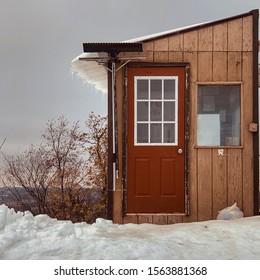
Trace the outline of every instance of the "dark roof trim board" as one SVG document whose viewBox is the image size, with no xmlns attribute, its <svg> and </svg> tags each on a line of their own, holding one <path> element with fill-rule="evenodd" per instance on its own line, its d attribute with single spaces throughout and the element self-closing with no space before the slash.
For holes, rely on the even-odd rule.
<svg viewBox="0 0 260 280">
<path fill-rule="evenodd" d="M 117 54 L 121 52 L 143 52 L 142 43 L 138 42 L 126 42 L 120 42 L 118 43 L 83 43 L 83 48 L 84 52 L 105 52 L 113 54 Z"/>
</svg>

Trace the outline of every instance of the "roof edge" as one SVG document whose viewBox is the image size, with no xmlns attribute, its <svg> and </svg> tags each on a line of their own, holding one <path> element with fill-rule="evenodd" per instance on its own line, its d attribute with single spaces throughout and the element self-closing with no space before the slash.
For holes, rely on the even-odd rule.
<svg viewBox="0 0 260 280">
<path fill-rule="evenodd" d="M 229 21 L 244 17 L 252 15 L 253 16 L 260 13 L 258 9 L 254 9 L 248 12 L 221 19 L 213 21 L 201 23 L 202 24 L 197 24 L 181 28 L 176 29 L 176 31 L 169 31 L 169 33 L 160 34 L 157 36 L 156 37 L 156 33 L 154 37 L 152 37 L 138 41 L 138 37 L 137 40 L 134 42 L 147 42 L 152 41 L 152 40 L 166 37 L 170 35 L 184 33 L 188 31 L 192 31 L 203 27 L 206 27 L 217 24 L 227 21 Z"/>
</svg>

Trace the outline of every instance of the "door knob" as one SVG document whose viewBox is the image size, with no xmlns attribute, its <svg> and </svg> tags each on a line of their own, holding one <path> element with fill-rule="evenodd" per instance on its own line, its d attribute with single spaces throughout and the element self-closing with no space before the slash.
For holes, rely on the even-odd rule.
<svg viewBox="0 0 260 280">
<path fill-rule="evenodd" d="M 178 154 L 183 154 L 183 149 L 179 148 L 181 149 L 178 149 Z"/>
</svg>

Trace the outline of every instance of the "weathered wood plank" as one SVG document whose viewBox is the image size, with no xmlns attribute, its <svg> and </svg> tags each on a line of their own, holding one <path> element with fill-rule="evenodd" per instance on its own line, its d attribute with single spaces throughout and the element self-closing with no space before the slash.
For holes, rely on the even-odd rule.
<svg viewBox="0 0 260 280">
<path fill-rule="evenodd" d="M 252 77 L 252 52 L 244 52 L 242 58 L 243 56 L 243 76 L 244 86 L 243 95 L 244 93 L 243 100 L 243 123 L 241 124 L 243 132 L 243 209 L 245 216 L 249 216 L 253 215 L 253 195 L 254 191 L 253 182 L 253 133 L 248 131 L 248 127 L 249 123 L 253 121 L 253 114 L 252 110 L 253 106 L 253 100 Z"/>
<path fill-rule="evenodd" d="M 143 51 L 153 51 L 154 49 L 154 42 L 152 41 L 148 42 L 143 43 Z"/>
<path fill-rule="evenodd" d="M 227 31 L 227 22 L 226 22 L 213 26 L 213 51 L 227 51 L 227 44 L 228 40 Z"/>
<path fill-rule="evenodd" d="M 117 191 L 113 191 L 113 222 L 121 224 L 122 222 L 122 191 L 120 190 L 115 190 Z M 118 186 L 118 182 L 117 180 L 117 184 Z M 122 185 L 121 186 L 122 188 Z"/>
<path fill-rule="evenodd" d="M 187 32 L 189 33 L 184 33 L 184 51 L 190 51 L 195 52 L 193 51 L 198 51 L 198 32 L 196 29 L 195 31 Z"/>
<path fill-rule="evenodd" d="M 242 18 L 240 18 L 228 22 L 228 51 L 238 51 L 242 50 L 242 31 L 243 29 Z"/>
<path fill-rule="evenodd" d="M 210 149 L 198 149 L 198 204 L 198 221 L 200 221 L 209 220 L 213 218 L 212 211 L 213 211 L 212 196 L 212 150 Z"/>
<path fill-rule="evenodd" d="M 228 52 L 228 81 L 241 81 L 242 77 L 241 75 L 242 67 L 241 52 Z"/>
<path fill-rule="evenodd" d="M 142 62 L 153 62 L 154 60 L 154 52 L 152 51 L 146 51 L 142 54 L 145 56 L 145 60 L 142 60 Z"/>
<path fill-rule="evenodd" d="M 163 215 L 157 214 L 159 215 L 153 215 L 153 224 L 164 225 L 168 224 L 167 223 L 167 215 Z"/>
<path fill-rule="evenodd" d="M 137 215 L 131 214 L 132 215 L 127 215 L 124 217 L 123 218 L 123 222 L 124 224 L 131 223 L 137 224 L 138 223 L 137 219 Z"/>
<path fill-rule="evenodd" d="M 227 52 L 213 52 L 213 81 L 227 81 Z"/>
<path fill-rule="evenodd" d="M 183 216 L 179 215 L 168 215 L 167 219 L 167 223 L 170 224 L 182 223 L 183 221 Z"/>
<path fill-rule="evenodd" d="M 145 61 L 144 59 L 137 60 L 140 62 L 153 62 L 154 50 L 154 43 L 152 42 L 145 42 L 143 45 L 143 52 L 141 53 L 134 53 L 128 54 L 130 53 L 125 53 L 125 56 L 129 57 L 130 56 L 140 56 L 140 57 L 144 56 L 145 57 Z M 133 62 L 133 61 L 134 60 L 130 61 Z"/>
<path fill-rule="evenodd" d="M 168 51 L 169 49 L 169 39 L 167 36 L 167 38 L 155 40 L 154 43 L 154 51 Z"/>
<path fill-rule="evenodd" d="M 189 62 L 190 64 L 190 83 L 196 83 L 198 78 L 198 70 L 197 72 L 198 64 L 198 53 L 196 52 L 184 52 L 183 55 L 183 60 Z"/>
<path fill-rule="evenodd" d="M 177 51 L 179 52 L 175 51 L 174 52 L 172 51 L 170 52 L 169 53 L 169 62 L 183 62 L 183 52 Z"/>
<path fill-rule="evenodd" d="M 228 206 L 227 203 L 227 196 L 228 192 L 227 187 L 227 151 L 228 150 L 224 149 L 224 155 L 219 155 L 217 149 L 213 149 L 213 219 L 216 219 L 218 212 Z"/>
<path fill-rule="evenodd" d="M 213 49 L 213 36 L 212 25 L 211 27 L 203 28 L 199 30 L 199 32 L 198 47 L 199 51 L 212 51 Z"/>
<path fill-rule="evenodd" d="M 158 51 L 154 52 L 154 62 L 169 62 L 169 52 L 165 51 Z"/>
<path fill-rule="evenodd" d="M 228 204 L 229 206 L 235 203 L 236 202 L 238 206 L 238 207 L 242 209 L 242 198 L 243 194 L 242 185 L 243 180 L 242 176 L 243 172 L 242 167 L 242 153 L 241 149 L 228 149 L 228 200 Z"/>
<path fill-rule="evenodd" d="M 243 36 L 242 40 L 243 44 L 243 51 L 252 51 L 253 49 L 253 36 L 252 29 L 253 21 L 252 16 L 248 16 L 243 18 Z"/>
<path fill-rule="evenodd" d="M 178 34 L 180 35 L 176 35 L 169 37 L 169 51 L 183 51 L 183 46 L 184 44 L 183 39 L 184 41 L 183 36 L 183 34 Z"/>
<path fill-rule="evenodd" d="M 212 81 L 212 80 L 213 64 L 212 66 L 213 58 L 212 60 L 213 55 L 212 52 L 199 52 L 198 55 L 198 82 L 208 82 Z"/>
<path fill-rule="evenodd" d="M 138 224 L 144 223 L 148 223 L 152 224 L 153 222 L 153 217 L 152 213 L 151 215 L 144 215 L 140 214 L 139 216 L 138 214 Z"/>
<path fill-rule="evenodd" d="M 197 111 L 197 85 L 195 82 L 191 82 L 190 85 L 190 130 L 189 153 L 189 205 L 190 207 L 189 216 L 184 216 L 183 219 L 184 222 L 193 222 L 198 220 L 197 211 L 198 213 L 198 207 L 197 200 L 198 202 L 197 175 L 197 149 L 195 148 L 197 139 L 197 131 L 196 127 Z M 197 68 L 197 58 L 196 53 L 185 53 L 186 56 L 191 58 L 192 64 L 191 62 L 191 67 Z M 194 75 L 198 75 L 195 72 Z"/>
</svg>

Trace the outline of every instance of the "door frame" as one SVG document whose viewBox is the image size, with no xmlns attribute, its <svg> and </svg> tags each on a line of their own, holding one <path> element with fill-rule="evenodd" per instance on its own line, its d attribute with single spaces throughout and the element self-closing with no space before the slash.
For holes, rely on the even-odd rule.
<svg viewBox="0 0 260 280">
<path fill-rule="evenodd" d="M 185 78 L 184 95 L 185 93 L 184 102 L 185 110 L 184 125 L 184 129 L 185 133 L 184 140 L 185 157 L 184 161 L 185 191 L 185 215 L 188 216 L 190 208 L 189 189 L 189 149 L 190 127 L 190 63 L 129 63 L 125 69 L 124 73 L 123 94 L 123 134 L 122 145 L 123 149 L 122 154 L 122 166 L 123 170 L 122 175 L 123 195 L 122 204 L 122 217 L 126 216 L 127 212 L 127 155 L 128 119 L 128 68 L 141 68 L 145 67 L 158 68 L 176 67 L 180 67 L 184 68 L 185 72 Z"/>
</svg>

